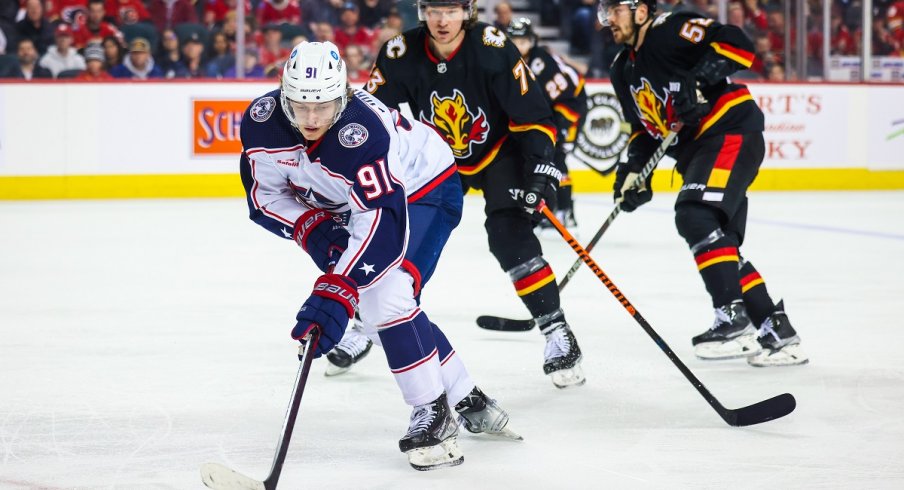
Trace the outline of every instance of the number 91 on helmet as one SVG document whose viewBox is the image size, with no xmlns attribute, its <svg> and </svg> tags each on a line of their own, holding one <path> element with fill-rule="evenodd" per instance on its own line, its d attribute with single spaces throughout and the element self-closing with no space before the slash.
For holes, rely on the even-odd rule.
<svg viewBox="0 0 904 490">
<path fill-rule="evenodd" d="M 294 47 L 284 67 L 281 85 L 280 98 L 282 109 L 290 123 L 299 130 L 307 140 L 318 140 L 340 117 L 347 104 L 349 91 L 346 66 L 339 54 L 337 46 L 330 42 L 303 42 Z"/>
</svg>

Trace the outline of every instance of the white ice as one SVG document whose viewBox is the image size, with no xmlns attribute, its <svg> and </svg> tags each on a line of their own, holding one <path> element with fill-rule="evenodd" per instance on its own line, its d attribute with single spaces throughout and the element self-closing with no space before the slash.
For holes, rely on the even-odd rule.
<svg viewBox="0 0 904 490">
<path fill-rule="evenodd" d="M 523 318 L 526 312 L 486 247 L 481 198 L 467 197 L 465 215 L 424 295 L 424 310 L 445 330 L 480 386 L 511 412 L 511 426 L 526 438 L 521 443 L 463 434 L 459 441 L 466 457 L 463 466 L 426 473 L 413 471 L 396 447 L 410 416 L 378 350 L 342 378 L 324 378 L 324 360 L 315 361 L 281 481 L 281 489 L 320 488 L 904 488 L 904 370 L 902 310 L 904 267 L 904 193 L 753 193 L 745 254 L 761 271 L 775 300 L 782 298 L 812 360 L 808 366 L 752 369 L 744 361 L 706 362 L 694 359 L 690 338 L 710 326 L 712 310 L 688 249 L 673 228 L 672 194 L 661 193 L 638 213 L 620 215 L 592 255 L 661 336 L 724 405 L 735 409 L 787 391 L 797 397 L 798 409 L 786 418 L 747 428 L 728 427 L 588 269 L 581 270 L 561 297 L 584 353 L 585 386 L 558 391 L 542 373 L 543 340 L 537 332 L 499 333 L 480 330 L 473 321 L 481 313 Z M 316 274 L 312 263 L 292 242 L 278 239 L 249 221 L 243 199 L 4 202 L 0 211 L 0 489 L 201 489 L 199 465 L 216 461 L 263 480 L 269 470 L 298 363 L 289 331 Z M 577 211 L 584 243 L 612 210 L 609 195 L 579 195 Z M 561 277 L 577 256 L 561 239 L 543 242 L 547 257 Z"/>
</svg>

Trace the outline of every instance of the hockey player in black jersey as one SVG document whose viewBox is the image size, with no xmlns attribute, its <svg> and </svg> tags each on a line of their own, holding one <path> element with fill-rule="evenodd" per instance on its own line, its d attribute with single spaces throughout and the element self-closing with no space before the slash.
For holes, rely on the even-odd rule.
<svg viewBox="0 0 904 490">
<path fill-rule="evenodd" d="M 551 110 L 528 67 L 501 29 L 476 21 L 476 6 L 472 0 L 418 0 L 417 5 L 420 25 L 386 42 L 379 52 L 366 89 L 390 107 L 408 106 L 415 118 L 435 128 L 453 150 L 464 187 L 482 190 L 485 201 L 486 227 L 490 250 L 511 279 L 516 292 L 530 312 L 546 338 L 544 371 L 559 388 L 583 384 L 585 380 L 580 366 L 581 352 L 561 308 L 553 270 L 543 258 L 540 243 L 532 230 L 539 213 L 533 212 L 542 198 L 554 209 L 561 172 L 552 163 L 557 132 Z"/>
<path fill-rule="evenodd" d="M 754 59 L 752 42 L 736 26 L 724 25 L 689 11 L 655 15 L 656 0 L 603 0 L 598 10 L 601 23 L 609 26 L 616 42 L 624 44 L 611 69 L 611 81 L 632 131 L 625 163 L 619 165 L 613 195 L 623 210 L 629 212 L 653 198 L 649 180 L 632 187 L 633 181 L 664 135 L 674 128 L 681 128 L 669 154 L 676 159 L 676 170 L 684 179 L 675 204 L 675 221 L 678 232 L 688 244 L 715 309 L 715 322 L 708 330 L 692 339 L 697 356 L 706 360 L 744 357 L 754 366 L 798 365 L 809 361 L 784 310 L 783 301 L 775 305 L 766 290 L 765 282 L 752 264 L 741 256 L 739 248 L 744 240 L 748 207 L 746 192 L 756 176 L 764 156 L 764 116 L 746 87 L 732 82 L 728 76 L 751 65 Z"/>
<path fill-rule="evenodd" d="M 553 117 L 558 133 L 555 151 L 554 162 L 563 175 L 558 191 L 556 217 L 574 233 L 577 227 L 572 196 L 572 187 L 565 158 L 573 149 L 577 136 L 588 110 L 586 93 L 584 89 L 585 80 L 583 75 L 559 56 L 536 44 L 538 39 L 528 18 L 520 18 L 512 21 L 507 28 L 507 33 L 536 78 L 537 83 L 553 111 Z M 549 235 L 559 238 L 558 232 L 547 220 L 543 220 L 538 226 L 541 235 Z"/>
</svg>

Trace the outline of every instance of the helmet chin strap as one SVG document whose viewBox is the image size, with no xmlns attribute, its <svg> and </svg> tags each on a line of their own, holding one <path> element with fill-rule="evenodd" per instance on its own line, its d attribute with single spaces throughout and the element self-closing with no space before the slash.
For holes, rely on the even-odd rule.
<svg viewBox="0 0 904 490">
<path fill-rule="evenodd" d="M 646 20 L 643 23 L 639 24 L 636 22 L 636 18 L 632 14 L 632 20 L 634 20 L 634 28 L 635 30 L 632 42 L 632 46 L 636 49 L 639 36 L 642 27 L 652 21 L 651 15 L 648 15 Z M 636 9 L 633 13 L 636 14 Z"/>
</svg>

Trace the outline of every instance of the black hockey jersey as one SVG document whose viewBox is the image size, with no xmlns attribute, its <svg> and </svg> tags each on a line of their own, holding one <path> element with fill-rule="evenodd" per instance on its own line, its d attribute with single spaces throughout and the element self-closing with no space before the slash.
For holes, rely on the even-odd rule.
<svg viewBox="0 0 904 490">
<path fill-rule="evenodd" d="M 559 137 L 566 142 L 572 142 L 576 140 L 579 129 L 578 125 L 580 120 L 588 110 L 586 93 L 584 89 L 585 79 L 574 67 L 568 64 L 560 57 L 540 46 L 534 46 L 528 53 L 526 57 L 528 65 L 534 75 L 554 113 L 554 119 L 558 132 Z"/>
<path fill-rule="evenodd" d="M 432 127 L 446 140 L 455 155 L 460 174 L 475 175 L 505 153 L 519 150 L 530 168 L 538 161 L 548 162 L 552 160 L 556 134 L 551 110 L 532 74 L 504 33 L 495 27 L 479 22 L 467 31 L 460 47 L 446 60 L 439 60 L 429 48 L 427 27 L 417 27 L 387 41 L 381 49 L 365 88 L 388 106 L 401 109 L 399 104 L 408 103 L 415 118 Z"/>
<path fill-rule="evenodd" d="M 714 54 L 730 59 L 739 70 L 749 67 L 754 59 L 752 42 L 736 26 L 724 25 L 691 12 L 660 13 L 648 29 L 639 51 L 628 45 L 616 57 L 611 70 L 611 80 L 626 119 L 632 125 L 632 134 L 629 146 L 629 162 L 642 165 L 653 152 L 671 124 L 677 121 L 673 107 L 672 87 L 683 82 L 702 57 Z M 682 145 L 704 136 L 728 133 L 744 133 L 764 131 L 764 116 L 746 87 L 726 80 L 703 89 L 703 94 L 713 108 L 696 127 L 686 127 L 681 130 L 670 154 L 677 155 Z"/>
</svg>

